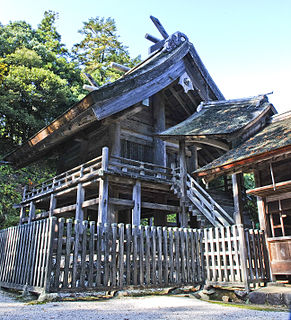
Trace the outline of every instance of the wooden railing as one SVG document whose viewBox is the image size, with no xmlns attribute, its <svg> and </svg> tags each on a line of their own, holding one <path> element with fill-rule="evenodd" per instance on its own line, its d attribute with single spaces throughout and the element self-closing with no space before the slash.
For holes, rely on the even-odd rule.
<svg viewBox="0 0 291 320">
<path fill-rule="evenodd" d="M 31 188 L 27 188 L 24 190 L 22 202 L 25 202 L 38 197 L 38 196 L 42 196 L 50 193 L 56 190 L 59 190 L 63 188 L 66 188 L 81 181 L 87 180 L 99 174 L 99 169 L 101 169 L 102 156 L 93 159 L 85 163 L 65 172 L 58 175 L 42 183 Z"/>
<path fill-rule="evenodd" d="M 139 177 L 143 179 L 149 179 L 154 180 L 158 182 L 159 180 L 164 181 L 170 182 L 172 178 L 171 168 L 161 166 L 156 164 L 139 161 L 134 160 L 115 156 L 110 156 L 108 170 L 117 173 L 127 175 L 134 177 Z"/>
<path fill-rule="evenodd" d="M 234 220 L 214 199 L 189 175 L 187 175 L 187 180 L 186 184 L 187 188 L 187 193 L 188 197 L 195 205 L 206 217 L 214 226 L 226 226 L 234 224 Z"/>
<path fill-rule="evenodd" d="M 197 181 L 195 181 L 188 173 L 184 180 L 185 186 L 183 186 L 183 177 L 180 176 L 180 172 L 179 168 L 172 167 L 172 180 L 173 188 L 180 190 L 180 197 L 186 197 L 207 219 L 213 226 L 217 227 L 226 226 L 234 224 L 234 220 L 214 199 L 201 187 Z M 185 195 L 182 194 L 184 189 Z"/>
<path fill-rule="evenodd" d="M 157 182 L 161 181 L 170 183 L 172 178 L 171 173 L 171 169 L 169 168 L 150 163 L 133 160 L 116 156 L 108 157 L 109 152 L 107 146 L 102 149 L 107 149 L 107 152 L 102 152 L 102 155 L 74 168 L 58 175 L 42 183 L 32 187 L 25 188 L 23 195 L 22 204 L 28 203 L 30 200 L 45 196 L 51 193 L 77 184 L 86 181 L 104 173 L 114 173 L 121 174 L 137 178 L 154 180 Z"/>
<path fill-rule="evenodd" d="M 229 227 L 204 229 L 174 228 L 165 227 L 135 226 L 119 224 L 104 225 L 86 221 L 83 222 L 52 218 L 42 220 L 0 231 L 0 286 L 13 289 L 40 292 L 44 290 L 48 292 L 67 291 L 102 290 L 116 290 L 133 286 L 138 288 L 192 285 L 205 283 L 230 286 L 242 286 L 248 289 L 249 285 L 269 281 L 269 266 L 264 235 L 263 231 L 253 230 L 244 230 L 242 225 L 236 225 Z"/>
</svg>

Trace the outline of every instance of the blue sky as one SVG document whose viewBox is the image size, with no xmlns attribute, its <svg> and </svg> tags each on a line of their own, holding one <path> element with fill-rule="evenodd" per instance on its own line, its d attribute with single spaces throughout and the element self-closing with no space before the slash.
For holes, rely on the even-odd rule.
<svg viewBox="0 0 291 320">
<path fill-rule="evenodd" d="M 144 38 L 145 33 L 149 33 L 159 38 L 159 34 L 149 18 L 150 14 L 158 17 L 169 34 L 178 31 L 184 32 L 196 48 L 207 69 L 226 98 L 239 98 L 274 91 L 274 94 L 268 97 L 280 113 L 291 109 L 291 104 L 289 96 L 291 89 L 291 0 L 202 0 L 198 1 L 194 0 L 154 0 L 143 1 L 125 0 L 96 1 L 86 0 L 81 1 L 69 0 L 24 0 L 0 0 L 0 22 L 6 25 L 9 21 L 24 20 L 36 27 L 40 21 L 45 10 L 52 10 L 59 13 L 57 27 L 63 41 L 69 48 L 81 39 L 78 31 L 82 26 L 82 22 L 97 16 L 111 17 L 115 19 L 122 42 L 127 45 L 132 56 L 140 54 L 145 58 L 148 48 L 151 43 Z"/>
</svg>

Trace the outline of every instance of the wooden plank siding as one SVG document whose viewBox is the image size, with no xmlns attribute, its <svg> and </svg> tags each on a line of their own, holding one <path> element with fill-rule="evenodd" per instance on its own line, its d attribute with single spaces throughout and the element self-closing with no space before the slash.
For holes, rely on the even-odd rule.
<svg viewBox="0 0 291 320">
<path fill-rule="evenodd" d="M 66 222 L 62 217 L 58 222 L 54 217 L 0 231 L 0 286 L 23 290 L 27 287 L 29 291 L 38 292 L 45 291 L 50 292 L 69 291 L 104 290 L 118 290 L 133 286 L 139 288 L 162 287 L 190 285 L 196 285 L 205 283 L 230 286 L 231 285 L 249 287 L 249 285 L 269 281 L 269 267 L 263 232 L 256 230 L 244 230 L 242 225 L 208 229 L 199 229 L 139 226 L 119 224 L 97 224 L 93 221 L 73 221 L 69 218 Z"/>
</svg>

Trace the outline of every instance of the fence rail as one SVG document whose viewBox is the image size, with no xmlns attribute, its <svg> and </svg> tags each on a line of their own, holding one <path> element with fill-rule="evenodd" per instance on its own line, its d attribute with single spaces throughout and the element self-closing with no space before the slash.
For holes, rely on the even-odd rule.
<svg viewBox="0 0 291 320">
<path fill-rule="evenodd" d="M 159 181 L 163 181 L 170 182 L 172 178 L 171 168 L 161 166 L 156 164 L 138 161 L 130 159 L 115 156 L 111 156 L 109 161 L 109 165 L 108 167 L 109 171 L 116 173 L 120 173 L 136 177 L 152 179 Z"/>
<path fill-rule="evenodd" d="M 102 160 L 102 156 L 93 159 L 85 163 L 45 181 L 42 183 L 32 187 L 28 187 L 24 190 L 22 202 L 24 203 L 34 198 L 48 194 L 52 193 L 53 191 L 58 190 L 64 187 L 68 187 L 71 184 L 77 183 L 81 178 L 85 180 L 91 176 L 95 176 L 98 175 L 98 170 L 101 169 Z"/>
<path fill-rule="evenodd" d="M 159 287 L 202 284 L 206 282 L 211 284 L 243 286 L 247 287 L 251 284 L 269 281 L 269 267 L 263 232 L 256 230 L 244 230 L 242 225 L 198 230 L 194 229 L 161 227 L 137 226 L 119 224 L 103 225 L 86 221 L 82 222 L 60 219 L 57 222 L 55 217 L 7 229 L 0 231 L 0 285 L 9 288 L 23 289 L 26 285 L 31 291 L 65 291 L 108 290 L 125 288 L 130 286 L 141 287 Z"/>
</svg>

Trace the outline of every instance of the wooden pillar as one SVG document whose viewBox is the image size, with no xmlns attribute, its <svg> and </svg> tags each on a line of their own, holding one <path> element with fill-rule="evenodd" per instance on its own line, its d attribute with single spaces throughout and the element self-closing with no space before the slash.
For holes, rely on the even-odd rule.
<svg viewBox="0 0 291 320">
<path fill-rule="evenodd" d="M 19 223 L 20 225 L 23 224 L 23 221 L 25 217 L 26 210 L 25 206 L 21 206 L 20 211 L 20 218 Z"/>
<path fill-rule="evenodd" d="M 180 187 L 181 195 L 180 202 L 181 212 L 179 215 L 179 219 L 180 227 L 187 227 L 188 222 L 186 209 L 185 206 L 185 202 L 187 198 L 187 189 L 186 185 L 187 177 L 187 168 L 186 159 L 185 140 L 183 140 L 185 139 L 179 140 L 179 155 L 180 175 Z"/>
<path fill-rule="evenodd" d="M 84 212 L 82 207 L 85 197 L 85 191 L 81 183 L 79 183 L 77 187 L 77 193 L 76 206 L 75 219 L 80 221 L 81 223 L 84 219 Z"/>
<path fill-rule="evenodd" d="M 35 217 L 35 206 L 33 202 L 31 200 L 29 208 L 29 214 L 28 223 L 31 223 L 32 221 Z"/>
<path fill-rule="evenodd" d="M 108 212 L 109 210 L 108 217 L 108 223 L 112 224 L 113 223 L 118 223 L 118 208 L 114 205 L 110 203 L 110 197 L 117 198 L 119 198 L 119 194 L 118 190 L 112 189 L 114 188 L 109 188 L 109 199 Z"/>
<path fill-rule="evenodd" d="M 234 202 L 234 217 L 235 224 L 243 224 L 243 212 L 242 193 L 242 187 L 241 189 L 242 183 L 242 178 L 243 178 L 241 173 L 237 173 L 239 174 L 233 174 L 232 177 L 233 196 Z"/>
<path fill-rule="evenodd" d="M 258 215 L 260 227 L 260 229 L 264 230 L 265 232 L 266 237 L 270 237 L 271 236 L 269 226 L 268 220 L 266 214 L 266 210 L 264 198 L 257 196 L 257 201 Z M 257 170 L 254 171 L 255 185 L 257 187 L 261 187 L 261 185 L 260 172 Z"/>
<path fill-rule="evenodd" d="M 98 217 L 98 223 L 107 223 L 109 222 L 108 211 L 108 185 L 109 187 L 108 178 L 106 172 L 108 168 L 108 160 L 109 160 L 108 156 L 109 152 L 108 147 L 103 147 L 102 152 L 102 165 L 103 177 L 100 179 L 99 184 L 99 196 Z"/>
<path fill-rule="evenodd" d="M 23 222 L 24 217 L 25 219 L 26 210 L 25 206 L 22 205 L 20 209 L 20 219 L 19 224 L 22 224 Z M 25 186 L 23 190 L 22 202 L 23 201 L 25 201 L 26 194 L 27 190 L 27 186 Z"/>
<path fill-rule="evenodd" d="M 191 157 L 188 160 L 188 167 L 187 165 L 188 171 L 189 173 L 193 172 L 198 169 L 198 157 L 197 148 L 194 144 L 193 146 L 190 146 L 189 149 L 191 153 Z"/>
<path fill-rule="evenodd" d="M 53 216 L 53 212 L 56 207 L 56 198 L 54 194 L 53 193 L 50 195 L 50 199 L 49 212 L 49 217 L 52 217 Z"/>
<path fill-rule="evenodd" d="M 141 182 L 137 180 L 134 186 L 133 187 L 133 191 L 132 198 L 134 202 L 134 206 L 132 210 L 132 225 L 140 225 L 141 221 Z"/>
<path fill-rule="evenodd" d="M 153 115 L 154 119 L 154 132 L 157 133 L 165 130 L 165 105 L 164 98 L 162 94 L 163 93 L 156 93 L 152 98 Z M 154 151 L 154 158 L 153 162 L 156 164 L 163 166 L 166 166 L 166 146 L 165 142 L 157 137 L 154 137 L 153 141 Z"/>
<path fill-rule="evenodd" d="M 111 142 L 111 148 L 110 153 L 111 151 L 111 156 L 120 156 L 121 150 L 121 142 L 120 138 L 121 134 L 120 122 L 113 123 L 110 127 L 109 133 Z"/>
</svg>

